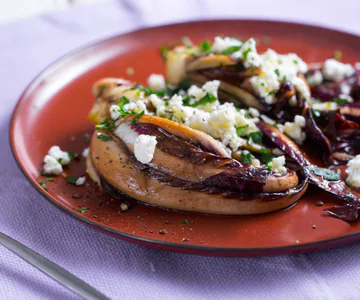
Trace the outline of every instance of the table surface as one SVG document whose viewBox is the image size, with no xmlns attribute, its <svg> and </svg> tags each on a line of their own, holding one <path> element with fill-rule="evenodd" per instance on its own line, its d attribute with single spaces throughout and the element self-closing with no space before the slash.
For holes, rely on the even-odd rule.
<svg viewBox="0 0 360 300">
<path fill-rule="evenodd" d="M 25 179 L 12 157 L 7 138 L 11 113 L 21 92 L 38 73 L 57 58 L 78 47 L 90 42 L 143 27 L 197 19 L 226 18 L 254 18 L 287 20 L 315 24 L 344 30 L 360 35 L 359 11 L 360 4 L 359 0 L 337 2 L 304 0 L 298 3 L 285 0 L 267 1 L 217 1 L 199 0 L 195 1 L 119 0 L 80 7 L 0 26 L 0 44 L 1 48 L 0 63 L 0 131 L 6 136 L 0 146 L 0 186 L 2 206 L 0 210 L 0 231 L 4 232 L 60 265 L 114 299 L 320 299 L 358 299 L 360 292 L 360 251 L 360 243 L 337 249 L 300 255 L 256 258 L 231 258 L 203 257 L 166 252 L 134 245 L 100 233 L 83 225 L 61 212 L 38 194 Z M 4 248 L 0 247 L 0 299 L 74 299 L 78 298 Z"/>
</svg>

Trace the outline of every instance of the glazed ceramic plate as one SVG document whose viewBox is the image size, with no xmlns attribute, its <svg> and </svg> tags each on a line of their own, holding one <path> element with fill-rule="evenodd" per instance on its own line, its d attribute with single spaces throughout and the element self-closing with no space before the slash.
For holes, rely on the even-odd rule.
<svg viewBox="0 0 360 300">
<path fill-rule="evenodd" d="M 251 216 L 222 216 L 173 211 L 137 203 L 128 212 L 119 212 L 120 201 L 112 196 L 104 194 L 95 187 L 88 177 L 86 185 L 78 187 L 68 184 L 61 175 L 54 182 L 47 182 L 47 192 L 36 182 L 45 180 L 40 174 L 44 155 L 52 145 L 58 145 L 64 150 L 80 153 L 88 145 L 83 133 L 91 133 L 94 126 L 86 119 L 94 101 L 91 91 L 92 83 L 103 77 L 124 77 L 144 84 L 150 73 L 164 73 L 165 66 L 158 50 L 161 45 L 175 43 L 183 36 L 188 36 L 196 43 L 219 34 L 243 38 L 256 37 L 260 52 L 270 47 L 281 53 L 295 52 L 307 62 L 321 61 L 332 56 L 335 50 L 341 50 L 345 62 L 354 63 L 360 52 L 360 39 L 356 36 L 341 32 L 312 26 L 279 22 L 239 20 L 222 21 L 202 21 L 145 29 L 112 38 L 76 51 L 60 59 L 40 74 L 29 86 L 20 98 L 13 115 L 10 132 L 11 144 L 15 158 L 26 177 L 41 194 L 58 208 L 88 225 L 105 233 L 136 243 L 168 250 L 202 254 L 237 256 L 294 253 L 343 245 L 360 239 L 360 223 L 350 224 L 325 215 L 323 209 L 336 204 L 336 199 L 311 187 L 304 197 L 293 207 L 270 214 Z M 85 175 L 85 159 L 74 161 L 66 173 L 70 175 Z M 325 206 L 317 206 L 316 201 L 323 201 Z"/>
</svg>

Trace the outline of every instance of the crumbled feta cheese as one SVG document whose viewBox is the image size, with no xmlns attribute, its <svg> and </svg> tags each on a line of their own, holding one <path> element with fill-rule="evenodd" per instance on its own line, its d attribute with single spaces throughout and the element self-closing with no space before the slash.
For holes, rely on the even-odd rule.
<svg viewBox="0 0 360 300">
<path fill-rule="evenodd" d="M 275 123 L 275 121 L 274 120 L 270 118 L 265 115 L 262 114 L 260 117 L 263 121 L 264 122 L 270 125 L 274 125 Z"/>
<path fill-rule="evenodd" d="M 86 179 L 85 177 L 79 177 L 76 181 L 75 183 L 77 187 L 78 186 L 83 185 L 85 183 Z"/>
<path fill-rule="evenodd" d="M 251 38 L 249 40 L 245 41 L 240 49 L 232 54 L 231 55 L 232 58 L 236 60 L 243 60 L 243 63 L 245 67 L 252 67 L 250 66 L 258 67 L 261 63 L 261 59 L 259 55 L 257 53 L 256 47 L 256 43 L 255 39 Z"/>
<path fill-rule="evenodd" d="M 205 83 L 202 87 L 202 88 L 206 93 L 211 94 L 216 97 L 218 97 L 218 89 L 220 85 L 220 81 L 218 80 L 213 80 Z"/>
<path fill-rule="evenodd" d="M 192 85 L 188 90 L 188 95 L 195 98 L 196 100 L 200 100 L 202 98 L 206 95 L 206 93 L 203 89 L 196 86 L 197 85 Z"/>
<path fill-rule="evenodd" d="M 314 103 L 311 105 L 312 109 L 320 111 L 324 111 L 335 110 L 337 109 L 337 103 L 335 102 L 323 102 L 319 103 Z"/>
<path fill-rule="evenodd" d="M 270 161 L 269 166 L 271 166 L 271 169 L 273 172 L 284 173 L 286 172 L 285 161 L 285 156 L 278 156 L 280 157 L 273 158 L 271 162 Z"/>
<path fill-rule="evenodd" d="M 109 108 L 111 118 L 112 120 L 116 120 L 121 117 L 120 108 L 118 105 L 111 105 L 110 110 Z"/>
<path fill-rule="evenodd" d="M 150 88 L 155 91 L 164 89 L 166 85 L 165 80 L 163 75 L 159 74 L 152 74 L 148 77 L 147 81 Z"/>
<path fill-rule="evenodd" d="M 349 64 L 345 64 L 338 61 L 334 59 L 329 59 L 325 61 L 325 62 L 322 69 L 322 72 L 325 79 L 335 81 L 339 81 L 344 79 L 352 75 L 355 71 L 355 69 Z"/>
<path fill-rule="evenodd" d="M 64 166 L 69 164 L 71 160 L 68 152 L 62 151 L 59 146 L 52 146 L 48 152 L 48 156 L 49 155 L 55 159 L 62 165 Z"/>
<path fill-rule="evenodd" d="M 137 160 L 144 164 L 147 164 L 151 162 L 153 158 L 157 142 L 156 138 L 157 137 L 148 135 L 140 134 L 136 139 L 134 145 L 134 153 Z"/>
<path fill-rule="evenodd" d="M 305 141 L 306 137 L 306 133 L 302 130 L 306 125 L 306 121 L 304 117 L 299 115 L 295 115 L 294 122 L 286 122 L 284 126 L 284 133 L 288 135 L 291 138 L 298 144 L 300 145 Z"/>
<path fill-rule="evenodd" d="M 82 155 L 85 159 L 87 157 L 90 151 L 90 148 L 88 147 L 84 149 L 82 153 Z"/>
<path fill-rule="evenodd" d="M 212 52 L 219 53 L 223 52 L 225 50 L 230 47 L 235 46 L 241 46 L 242 44 L 243 43 L 239 40 L 235 38 L 227 37 L 223 38 L 218 36 L 214 38 L 214 42 L 212 46 Z"/>
<path fill-rule="evenodd" d="M 296 95 L 293 95 L 289 100 L 289 105 L 293 107 L 297 106 L 297 101 L 298 103 Z"/>
<path fill-rule="evenodd" d="M 293 83 L 295 88 L 300 94 L 301 95 L 306 99 L 310 99 L 310 92 L 307 85 L 306 84 L 303 79 L 299 78 L 300 77 L 295 77 L 291 82 Z"/>
<path fill-rule="evenodd" d="M 44 173 L 48 175 L 58 175 L 62 173 L 63 171 L 62 165 L 53 157 L 49 155 L 46 155 L 44 158 L 43 163 L 44 161 Z"/>
<path fill-rule="evenodd" d="M 320 70 L 316 70 L 312 75 L 307 76 L 307 81 L 311 87 L 320 85 L 323 81 L 323 76 Z"/>
<path fill-rule="evenodd" d="M 254 117 L 260 117 L 260 112 L 255 108 L 250 107 L 249 109 L 248 109 L 251 116 Z"/>
<path fill-rule="evenodd" d="M 127 104 L 125 104 L 123 108 L 127 111 L 130 112 L 134 112 L 139 113 L 143 111 L 144 111 L 145 114 L 148 114 L 148 112 L 145 104 L 144 101 L 140 100 L 135 101 L 137 102 L 131 102 Z"/>
<path fill-rule="evenodd" d="M 250 162 L 251 160 L 251 165 L 255 166 L 256 167 L 260 167 L 261 163 L 259 162 L 261 161 L 255 158 L 251 157 Z"/>
<path fill-rule="evenodd" d="M 353 187 L 358 188 L 360 188 L 360 155 L 356 155 L 353 159 L 350 160 L 347 164 L 348 167 L 346 171 L 348 175 L 346 179 L 346 183 Z"/>
<path fill-rule="evenodd" d="M 338 97 L 339 99 L 344 100 L 350 103 L 354 102 L 354 99 L 350 96 L 347 94 L 340 94 Z"/>
<path fill-rule="evenodd" d="M 284 154 L 284 152 L 277 148 L 274 148 L 272 151 L 273 154 L 277 156 L 285 155 Z"/>
<path fill-rule="evenodd" d="M 277 137 L 279 135 L 275 132 L 271 132 L 273 133 L 271 134 L 273 137 Z"/>
</svg>

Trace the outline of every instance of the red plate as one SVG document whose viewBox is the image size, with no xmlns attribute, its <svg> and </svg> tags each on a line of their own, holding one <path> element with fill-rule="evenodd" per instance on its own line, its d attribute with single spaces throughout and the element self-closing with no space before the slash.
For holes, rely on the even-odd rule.
<svg viewBox="0 0 360 300">
<path fill-rule="evenodd" d="M 88 122 L 87 115 L 94 101 L 91 91 L 92 84 L 101 77 L 123 77 L 143 83 L 151 73 L 164 73 L 164 64 L 158 52 L 159 45 L 175 43 L 179 38 L 186 35 L 196 43 L 220 34 L 242 38 L 257 37 L 260 52 L 270 47 L 281 53 L 295 52 L 307 62 L 321 61 L 332 56 L 335 50 L 342 51 L 344 61 L 354 63 L 360 52 L 360 40 L 357 36 L 333 30 L 305 25 L 278 22 L 239 20 L 223 21 L 201 21 L 146 29 L 115 37 L 76 51 L 62 58 L 40 74 L 29 86 L 21 97 L 13 114 L 10 131 L 10 140 L 15 158 L 26 177 L 45 198 L 68 214 L 103 232 L 137 243 L 164 249 L 191 253 L 234 256 L 279 254 L 309 251 L 342 245 L 360 239 L 360 222 L 351 225 L 342 221 L 325 215 L 323 209 L 336 203 L 335 199 L 317 190 L 311 188 L 296 205 L 289 209 L 264 215 L 250 216 L 222 216 L 172 211 L 140 204 L 136 204 L 130 211 L 118 214 L 120 202 L 98 191 L 88 178 L 86 186 L 76 187 L 69 184 L 60 176 L 54 182 L 47 182 L 48 192 L 41 188 L 36 181 L 43 180 L 39 173 L 44 155 L 52 145 L 58 145 L 67 151 L 81 152 L 86 145 L 83 136 L 85 132 L 91 133 L 93 125 Z M 66 170 L 67 174 L 80 175 L 85 173 L 84 159 L 73 163 L 70 169 Z M 315 206 L 318 199 L 325 203 L 324 207 Z M 135 70 L 134 74 L 130 76 L 129 67 Z M 78 210 L 83 207 L 88 210 L 82 213 Z"/>
</svg>

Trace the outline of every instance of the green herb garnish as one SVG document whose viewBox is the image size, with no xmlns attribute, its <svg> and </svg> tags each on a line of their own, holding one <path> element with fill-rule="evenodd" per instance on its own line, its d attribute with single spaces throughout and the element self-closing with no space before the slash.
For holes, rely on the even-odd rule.
<svg viewBox="0 0 360 300">
<path fill-rule="evenodd" d="M 191 99 L 191 98 L 192 97 L 188 96 L 184 98 L 183 99 L 182 101 L 184 106 L 189 106 L 190 104 L 189 103 Z"/>
<path fill-rule="evenodd" d="M 279 69 L 275 69 L 274 72 L 278 75 L 276 76 L 280 76 L 280 72 Z"/>
<path fill-rule="evenodd" d="M 187 77 L 181 81 L 178 86 L 179 89 L 186 90 L 190 88 L 191 84 L 191 79 L 188 77 Z"/>
<path fill-rule="evenodd" d="M 240 50 L 242 46 L 231 46 L 221 52 L 221 54 L 225 55 L 229 55 L 235 52 Z"/>
<path fill-rule="evenodd" d="M 251 164 L 251 157 L 252 157 L 251 153 L 247 150 L 243 150 L 241 153 L 241 157 L 240 158 L 241 162 L 249 164 Z"/>
<path fill-rule="evenodd" d="M 165 61 L 166 61 L 168 55 L 169 49 L 167 46 L 164 45 L 160 47 L 159 50 L 160 53 Z"/>
<path fill-rule="evenodd" d="M 132 120 L 132 125 L 135 125 L 139 118 L 144 115 L 144 111 L 141 112 L 135 116 Z"/>
<path fill-rule="evenodd" d="M 262 155 L 261 153 L 261 158 L 260 158 L 263 163 L 267 165 L 268 163 L 272 161 L 273 157 L 274 156 L 270 153 L 269 153 L 267 149 L 263 148 L 261 151 Z"/>
<path fill-rule="evenodd" d="M 44 190 L 48 191 L 46 182 L 44 182 L 38 181 L 38 183 Z"/>
<path fill-rule="evenodd" d="M 109 118 L 107 118 L 101 122 L 97 125 L 96 124 L 95 129 L 98 129 L 107 131 L 112 132 L 115 127 L 115 122 L 114 122 Z"/>
<path fill-rule="evenodd" d="M 211 52 L 211 43 L 207 40 L 204 41 L 199 44 L 199 49 L 204 52 L 208 54 Z"/>
<path fill-rule="evenodd" d="M 342 52 L 339 50 L 335 50 L 334 53 L 334 59 L 338 60 L 339 62 L 341 60 L 342 56 Z"/>
<path fill-rule="evenodd" d="M 54 178 L 50 177 L 46 177 L 44 178 L 46 182 L 47 181 L 53 182 L 56 180 Z"/>
<path fill-rule="evenodd" d="M 242 54 L 244 61 L 247 57 L 248 54 L 250 54 L 248 53 L 252 51 L 251 48 L 249 48 L 243 52 Z"/>
<path fill-rule="evenodd" d="M 104 135 L 100 133 L 100 134 L 97 135 L 97 138 L 104 141 L 108 141 L 112 139 L 112 136 L 110 136 Z"/>
<path fill-rule="evenodd" d="M 279 91 L 277 90 L 272 90 L 274 91 L 270 91 L 268 94 L 268 96 L 270 96 L 277 93 Z"/>
<path fill-rule="evenodd" d="M 67 177 L 66 180 L 67 182 L 71 184 L 76 185 L 76 181 L 77 181 L 79 177 L 71 175 Z"/>
<path fill-rule="evenodd" d="M 341 172 L 339 169 L 336 173 L 334 170 L 332 170 L 324 168 L 313 167 L 308 169 L 313 172 L 315 175 L 322 176 L 325 180 L 332 181 L 336 181 L 340 180 L 340 176 Z"/>
<path fill-rule="evenodd" d="M 294 65 L 295 64 L 298 64 L 298 61 L 297 60 L 293 60 Z"/>
<path fill-rule="evenodd" d="M 341 106 L 347 103 L 347 100 L 343 98 L 337 98 L 333 99 L 333 101 L 334 102 Z"/>
<path fill-rule="evenodd" d="M 186 219 L 185 219 L 181 222 L 184 224 L 189 224 L 189 221 Z"/>
<path fill-rule="evenodd" d="M 239 127 L 236 128 L 236 132 L 239 137 L 241 137 L 246 131 L 249 127 L 248 123 L 247 125 L 246 125 Z"/>
<path fill-rule="evenodd" d="M 251 140 L 256 143 L 261 144 L 262 142 L 263 133 L 260 131 L 254 131 L 256 132 L 251 132 L 249 135 L 249 139 L 253 139 Z"/>
<path fill-rule="evenodd" d="M 202 105 L 206 105 L 210 103 L 215 102 L 217 99 L 218 98 L 213 95 L 208 93 L 205 96 L 198 101 L 188 106 L 195 107 Z"/>
<path fill-rule="evenodd" d="M 76 210 L 79 211 L 80 213 L 84 213 L 88 211 L 88 209 L 84 207 L 81 208 Z"/>
</svg>

